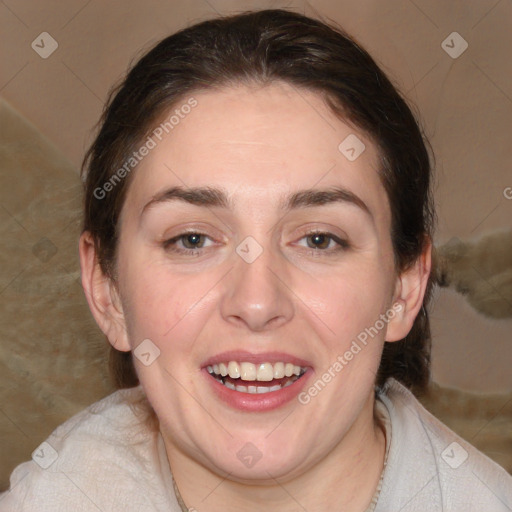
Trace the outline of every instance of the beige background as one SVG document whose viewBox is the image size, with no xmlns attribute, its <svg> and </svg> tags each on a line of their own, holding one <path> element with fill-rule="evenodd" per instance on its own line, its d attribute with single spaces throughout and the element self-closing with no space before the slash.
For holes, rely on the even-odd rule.
<svg viewBox="0 0 512 512">
<path fill-rule="evenodd" d="M 5 254 L 1 254 L 0 287 L 2 342 L 1 367 L 0 446 L 9 446 L 9 457 L 0 485 L 5 485 L 7 472 L 67 417 L 110 391 L 102 363 L 105 345 L 90 316 L 77 281 L 79 276 L 76 246 L 80 205 L 78 171 L 85 150 L 90 143 L 110 86 L 122 77 L 130 63 L 153 43 L 182 27 L 213 16 L 256 8 L 290 7 L 307 14 L 337 21 L 369 50 L 418 109 L 437 158 L 436 200 L 439 220 L 435 243 L 440 246 L 454 237 L 467 240 L 511 226 L 512 204 L 502 192 L 511 186 L 512 108 L 512 0 L 431 0 L 370 0 L 291 2 L 206 0 L 178 1 L 125 1 L 75 0 L 65 1 L 5 0 L 0 5 L 1 48 L 0 94 L 20 115 L 1 105 L 2 166 L 0 170 L 0 224 Z M 448 289 L 437 289 L 432 310 L 434 380 L 439 384 L 465 390 L 498 393 L 483 420 L 481 415 L 465 428 L 469 441 L 477 443 L 504 465 L 512 466 L 506 455 L 512 453 L 512 439 L 505 437 L 511 421 L 496 416 L 510 410 L 512 386 L 512 319 L 491 320 L 474 311 L 462 296 Z M 44 60 L 30 46 L 40 33 L 47 32 L 58 42 L 58 50 Z M 440 45 L 455 30 L 470 44 L 461 56 L 453 60 Z M 454 409 L 453 398 L 439 414 L 446 422 Z M 51 250 L 54 244 L 57 254 L 45 259 L 40 250 Z M 454 429 L 465 414 L 455 410 Z"/>
</svg>

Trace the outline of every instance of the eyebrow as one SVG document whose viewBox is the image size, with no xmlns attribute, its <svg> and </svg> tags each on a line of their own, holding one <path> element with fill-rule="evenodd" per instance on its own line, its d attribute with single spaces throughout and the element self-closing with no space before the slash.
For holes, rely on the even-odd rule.
<svg viewBox="0 0 512 512">
<path fill-rule="evenodd" d="M 352 191 L 342 187 L 331 187 L 327 189 L 309 189 L 301 190 L 281 199 L 278 207 L 284 211 L 341 203 L 349 204 L 357 207 L 370 217 L 373 222 L 373 215 L 364 201 Z M 233 203 L 223 189 L 212 187 L 198 187 L 186 188 L 176 185 L 157 194 L 142 208 L 141 216 L 151 207 L 157 204 L 178 201 L 202 207 L 218 207 L 228 209 L 233 209 Z"/>
</svg>

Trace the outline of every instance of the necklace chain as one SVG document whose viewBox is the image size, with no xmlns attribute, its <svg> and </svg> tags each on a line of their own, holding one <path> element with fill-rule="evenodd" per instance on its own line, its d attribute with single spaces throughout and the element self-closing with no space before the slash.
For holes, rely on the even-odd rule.
<svg viewBox="0 0 512 512">
<path fill-rule="evenodd" d="M 369 507 L 365 512 L 373 512 L 377 504 L 380 494 L 384 475 L 384 471 L 386 467 L 387 463 L 387 458 L 388 454 L 386 450 L 385 462 L 384 460 L 384 466 L 379 482 L 376 493 L 373 498 L 371 503 Z M 173 476 L 172 479 L 175 495 L 182 512 L 190 512 L 191 509 L 187 508 L 180 493 L 174 478 Z"/>
</svg>

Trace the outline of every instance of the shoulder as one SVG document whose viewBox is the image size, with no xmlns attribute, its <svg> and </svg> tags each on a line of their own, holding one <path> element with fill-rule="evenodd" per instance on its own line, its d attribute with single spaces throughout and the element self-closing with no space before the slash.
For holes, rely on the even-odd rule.
<svg viewBox="0 0 512 512">
<path fill-rule="evenodd" d="M 391 441 L 387 467 L 385 472 L 381 497 L 383 503 L 390 502 L 395 507 L 399 504 L 404 507 L 403 512 L 423 509 L 429 503 L 429 510 L 458 511 L 486 510 L 501 511 L 512 510 L 512 477 L 500 466 L 459 436 L 426 410 L 410 391 L 394 379 L 389 379 L 378 398 L 388 409 L 391 426 Z"/>
<path fill-rule="evenodd" d="M 142 410 L 138 414 L 136 405 L 145 399 L 140 387 L 120 390 L 93 404 L 58 427 L 47 440 L 34 450 L 31 460 L 16 467 L 10 478 L 10 489 L 0 496 L 0 511 L 63 510 L 72 509 L 76 511 L 103 510 L 173 510 L 166 494 L 159 459 L 159 433 L 148 430 Z"/>
</svg>

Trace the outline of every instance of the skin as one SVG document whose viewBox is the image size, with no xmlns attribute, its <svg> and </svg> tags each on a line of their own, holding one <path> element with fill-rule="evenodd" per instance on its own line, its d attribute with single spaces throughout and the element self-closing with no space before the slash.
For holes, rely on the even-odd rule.
<svg viewBox="0 0 512 512">
<path fill-rule="evenodd" d="M 333 115 L 317 94 L 277 82 L 264 88 L 244 86 L 194 94 L 199 104 L 138 164 L 121 214 L 117 285 L 101 274 L 89 232 L 79 239 L 83 287 L 96 322 L 117 349 L 129 351 L 148 338 L 160 349 L 160 356 L 148 367 L 135 360 L 138 377 L 157 415 L 170 464 L 186 505 L 200 511 L 260 510 L 263 502 L 267 510 L 286 512 L 302 507 L 310 512 L 330 510 L 364 511 L 371 500 L 384 464 L 385 435 L 374 419 L 374 383 L 384 342 L 404 339 L 421 307 L 431 265 L 431 245 L 408 272 L 395 274 L 390 234 L 391 216 L 387 196 L 377 174 L 377 148 L 366 136 Z M 344 353 L 358 334 L 374 324 L 395 303 L 404 307 L 306 406 L 295 400 L 277 409 L 261 413 L 237 411 L 219 400 L 200 373 L 203 362 L 214 354 L 241 348 L 254 353 L 282 351 L 310 361 L 314 372 L 308 387 Z M 338 203 L 284 212 L 279 209 L 280 198 L 302 189 L 323 189 L 333 186 L 345 186 L 365 202 L 374 220 L 353 204 Z M 176 201 L 151 205 L 140 218 L 142 208 L 160 191 L 176 185 L 223 187 L 234 204 L 234 209 L 198 206 Z M 198 255 L 180 255 L 163 246 L 164 241 L 182 233 L 188 227 L 206 235 Z M 349 134 L 356 134 L 367 148 L 351 163 L 337 148 Z M 249 265 L 234 250 L 249 235 L 261 245 L 263 253 Z M 315 227 L 348 241 L 350 247 L 336 251 L 337 243 L 327 240 L 319 250 L 307 233 Z M 249 441 L 263 454 L 251 469 L 240 462 L 236 453 Z M 176 248 L 194 247 L 189 241 L 181 239 Z"/>
</svg>

